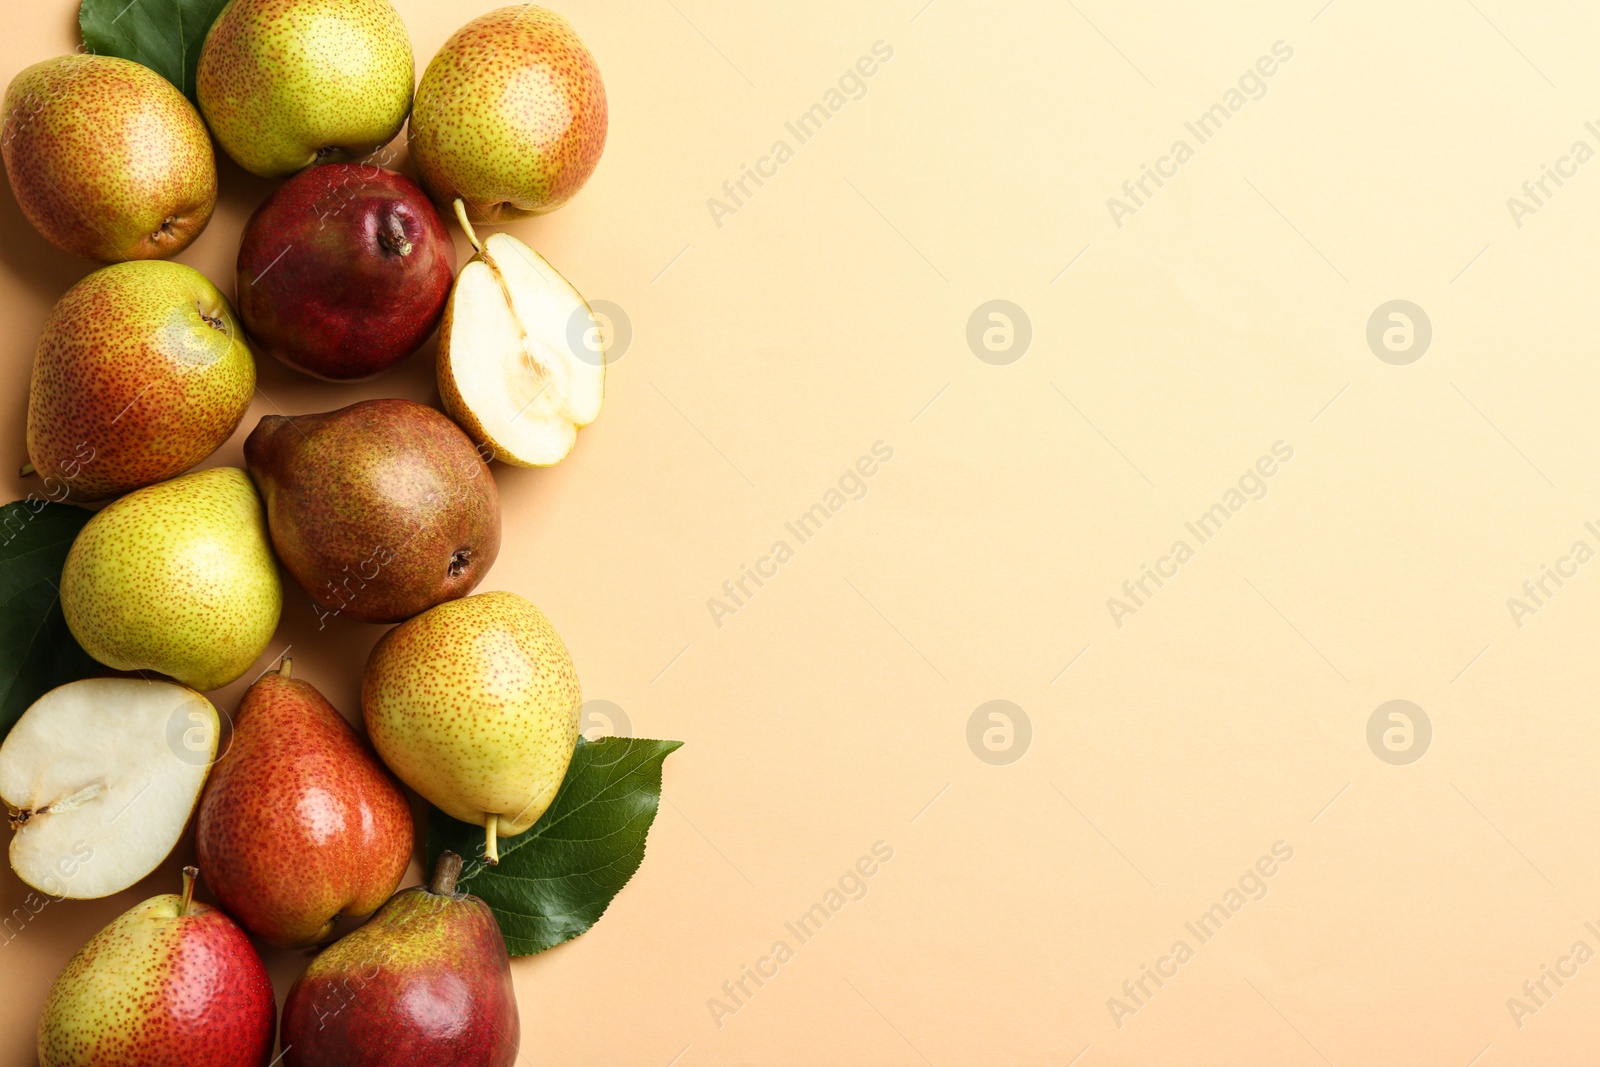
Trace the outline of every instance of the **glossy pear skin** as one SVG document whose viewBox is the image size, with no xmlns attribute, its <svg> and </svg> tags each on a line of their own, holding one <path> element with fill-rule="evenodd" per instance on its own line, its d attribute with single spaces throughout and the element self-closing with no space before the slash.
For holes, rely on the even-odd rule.
<svg viewBox="0 0 1600 1067">
<path fill-rule="evenodd" d="M 411 155 L 428 190 L 441 206 L 463 198 L 473 221 L 498 223 L 554 210 L 570 199 L 589 178 L 603 153 L 608 124 L 606 93 L 596 61 L 571 26 L 557 13 L 529 4 L 501 8 L 474 19 L 455 33 L 432 59 L 417 88 L 408 134 Z"/>
<path fill-rule="evenodd" d="M 581 695 L 577 675 L 567 650 L 549 620 L 532 604 L 515 594 L 491 591 L 444 604 L 386 633 L 372 651 L 362 681 L 362 705 L 369 736 L 383 760 L 401 779 L 452 818 L 481 826 L 494 815 L 497 835 L 508 836 L 526 831 L 551 804 L 569 765 L 576 742 Z"/>
<path fill-rule="evenodd" d="M 220 145 L 241 167 L 263 177 L 287 177 L 316 162 L 340 162 L 363 158 L 392 141 L 406 120 L 416 73 L 408 35 L 389 0 L 233 0 L 216 19 L 203 45 L 195 78 L 200 109 Z"/>
<path fill-rule="evenodd" d="M 23 213 L 48 240 L 70 253 L 106 262 L 169 257 L 184 249 L 208 225 L 218 192 L 215 161 L 206 127 L 190 102 L 162 76 L 138 63 L 107 56 L 76 54 L 39 62 L 17 74 L 4 97 L 3 154 L 11 185 Z"/>
<path fill-rule="evenodd" d="M 269 546 L 261 503 L 245 471 L 226 467 L 203 470 L 133 492 L 102 509 L 82 528 L 69 551 L 61 578 L 61 603 L 69 629 L 88 655 L 116 670 L 155 670 L 200 691 L 215 689 L 238 678 L 265 649 L 275 630 L 281 607 L 281 588 Z"/>
<path fill-rule="evenodd" d="M 247 411 L 255 386 L 255 364 L 245 333 L 224 296 L 198 271 L 178 263 L 149 261 L 112 265 L 86 276 L 63 296 L 47 317 L 32 369 L 27 418 L 27 445 L 30 461 L 44 480 L 45 497 L 92 502 L 177 476 L 206 458 L 228 439 Z"/>
<path fill-rule="evenodd" d="M 239 312 L 257 348 L 309 374 L 332 380 L 356 380 L 379 374 L 421 347 L 438 324 L 451 288 L 457 256 L 454 243 L 436 208 L 417 184 L 396 172 L 359 164 L 330 163 L 311 168 L 289 180 L 258 207 L 245 226 L 236 266 Z"/>
<path fill-rule="evenodd" d="M 280 1036 L 286 1067 L 396 1067 L 413 1063 L 435 1067 L 508 1067 L 516 1062 L 521 1032 L 506 950 L 498 924 L 488 906 L 474 896 L 453 892 L 439 894 L 419 885 L 396 894 L 370 921 L 324 950 L 292 985 L 285 1002 Z"/>
<path fill-rule="evenodd" d="M 310 684 L 273 670 L 248 689 L 235 717 L 232 743 L 212 771 L 200 803 L 196 825 L 199 862 L 219 903 L 250 932 L 275 946 L 304 947 L 324 942 L 333 935 L 336 915 L 367 916 L 389 899 L 404 876 L 413 848 L 413 825 L 409 806 L 397 782 L 332 705 Z"/>
<path fill-rule="evenodd" d="M 244 932 L 222 912 L 192 900 L 185 915 L 181 896 L 172 893 L 144 901 L 105 927 L 72 958 L 53 985 L 38 1026 L 38 1061 L 41 1067 L 102 1067 L 137 1064 L 141 1067 L 265 1067 L 272 1051 L 275 1010 L 274 992 L 263 964 Z"/>
<path fill-rule="evenodd" d="M 319 606 L 318 617 L 337 615 L 372 622 L 401 621 L 472 590 L 494 561 L 500 544 L 500 505 L 493 475 L 470 441 L 454 423 L 435 409 L 405 399 L 367 400 L 332 412 L 292 417 L 266 415 L 245 442 L 245 459 L 266 503 L 272 540 L 284 565 Z"/>
</svg>

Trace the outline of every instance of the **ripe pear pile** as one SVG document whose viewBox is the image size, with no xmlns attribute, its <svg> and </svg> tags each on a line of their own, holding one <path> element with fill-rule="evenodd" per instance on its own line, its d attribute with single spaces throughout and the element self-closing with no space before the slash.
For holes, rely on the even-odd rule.
<svg viewBox="0 0 1600 1067">
<path fill-rule="evenodd" d="M 581 697 L 574 663 L 550 619 L 515 592 L 473 593 L 493 565 L 503 536 L 495 464 L 544 467 L 561 461 L 602 407 L 605 362 L 599 324 L 579 291 L 517 237 L 473 228 L 554 211 L 582 188 L 601 158 L 609 115 L 598 64 L 564 18 L 529 4 L 493 10 L 459 29 L 418 76 L 411 41 L 390 0 L 230 0 L 203 39 L 192 102 L 150 67 L 91 53 L 43 60 L 17 74 L 4 95 L 3 159 L 21 213 L 62 251 L 106 263 L 66 292 L 43 323 L 30 383 L 23 470 L 58 504 L 105 503 L 78 532 L 58 581 L 70 634 L 107 671 L 44 693 L 0 742 L 0 791 L 12 828 L 9 861 L 22 881 L 58 899 L 100 899 L 155 873 L 193 824 L 198 867 L 185 868 L 181 893 L 152 896 L 97 933 L 59 974 L 38 1024 L 42 1067 L 124 1064 L 260 1067 L 272 1058 L 277 1014 L 257 945 L 322 950 L 290 991 L 278 1037 L 286 1064 L 508 1066 L 518 1059 L 519 1023 L 505 945 L 488 905 L 456 889 L 462 858 L 445 852 L 428 885 L 399 890 L 418 844 L 408 789 L 448 815 L 483 828 L 482 861 L 496 864 L 502 839 L 527 832 L 552 804 L 574 755 Z M 260 353 L 329 383 L 372 378 L 412 355 L 436 332 L 440 409 L 403 399 L 329 398 L 326 411 L 262 416 L 243 440 L 244 466 L 200 466 L 237 435 L 253 402 Z M 285 610 L 307 611 L 320 627 L 388 623 L 360 678 L 362 732 L 271 648 Z M 247 172 L 281 181 L 242 230 L 232 297 L 195 269 L 166 261 L 206 230 L 218 198 L 215 144 Z M 227 732 L 208 693 L 255 672 Z M 383 167 L 389 146 L 406 126 L 415 179 Z M 454 220 L 474 254 L 458 273 Z M 217 904 L 195 900 L 197 878 Z"/>
</svg>

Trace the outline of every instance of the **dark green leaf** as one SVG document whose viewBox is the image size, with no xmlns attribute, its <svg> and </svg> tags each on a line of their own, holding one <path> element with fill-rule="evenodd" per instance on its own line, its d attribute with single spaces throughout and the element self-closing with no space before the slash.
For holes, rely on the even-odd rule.
<svg viewBox="0 0 1600 1067">
<path fill-rule="evenodd" d="M 229 0 L 81 0 L 79 23 L 85 45 L 91 53 L 113 56 L 141 63 L 163 75 L 194 103 L 195 99 L 195 74 L 201 47 L 210 28 Z"/>
<path fill-rule="evenodd" d="M 0 507 L 0 737 L 4 736 L 24 711 L 42 694 L 53 687 L 91 675 L 103 669 L 81 649 L 68 630 L 60 606 L 58 588 L 66 555 L 78 532 L 92 513 L 74 506 L 30 498 Z"/>
<path fill-rule="evenodd" d="M 483 864 L 484 828 L 456 821 L 435 809 L 430 810 L 426 845 L 430 869 L 441 852 L 448 848 L 468 860 L 457 885 L 487 902 L 497 917 L 510 955 L 531 955 L 581 935 L 595 923 L 642 863 L 647 833 L 658 809 L 663 761 L 683 742 L 607 737 L 591 743 L 580 737 L 571 765 L 554 802 L 537 823 L 525 833 L 499 841 L 500 863 L 494 867 Z"/>
</svg>

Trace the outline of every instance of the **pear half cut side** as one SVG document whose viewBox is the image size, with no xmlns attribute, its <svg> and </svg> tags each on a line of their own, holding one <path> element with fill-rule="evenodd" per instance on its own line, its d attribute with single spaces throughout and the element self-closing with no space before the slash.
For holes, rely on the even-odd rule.
<svg viewBox="0 0 1600 1067">
<path fill-rule="evenodd" d="M 459 273 L 441 324 L 438 354 L 438 383 L 445 408 L 477 444 L 493 452 L 485 457 L 524 467 L 549 466 L 561 461 L 573 448 L 578 430 L 594 421 L 601 409 L 604 389 L 605 353 L 593 340 L 601 336 L 600 326 L 580 293 L 536 252 L 508 233 L 495 233 L 480 241 L 457 200 L 457 216 L 478 253 Z"/>
<path fill-rule="evenodd" d="M 0 789 L 14 832 L 8 855 L 14 871 L 29 885 L 56 898 L 93 899 L 119 892 L 147 876 L 173 851 L 193 811 L 217 750 L 220 726 L 217 710 L 202 694 L 174 683 L 133 678 L 93 678 L 70 683 L 47 692 L 22 715 L 0 746 Z"/>
</svg>

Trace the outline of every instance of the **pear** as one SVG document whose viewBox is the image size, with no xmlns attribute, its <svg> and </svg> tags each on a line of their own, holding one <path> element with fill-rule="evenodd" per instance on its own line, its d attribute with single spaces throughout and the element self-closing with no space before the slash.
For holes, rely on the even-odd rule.
<svg viewBox="0 0 1600 1067">
<path fill-rule="evenodd" d="M 8 854 L 17 876 L 43 893 L 59 898 L 93 899 L 119 892 L 151 873 L 169 855 L 190 819 L 217 747 L 221 727 L 215 707 L 196 691 L 169 682 L 131 678 L 93 678 L 70 683 L 48 691 L 20 717 L 0 747 L 0 791 L 15 831 Z"/>
<path fill-rule="evenodd" d="M 212 690 L 239 678 L 265 649 L 276 627 L 281 607 L 281 587 L 270 550 L 260 501 L 246 473 L 236 468 L 212 468 L 141 489 L 114 502 L 96 514 L 79 533 L 67 555 L 61 579 L 61 602 L 69 631 L 91 657 L 117 670 L 156 670 L 198 690 Z"/>
<path fill-rule="evenodd" d="M 225 152 L 245 169 L 263 177 L 287 177 L 316 162 L 339 162 L 360 159 L 389 143 L 405 123 L 412 97 L 415 71 L 409 36 L 389 0 L 232 0 L 217 18 L 203 44 L 197 67 L 196 90 L 201 112 Z"/>
<path fill-rule="evenodd" d="M 448 850 L 441 855 L 430 885 L 409 888 L 392 897 L 371 920 L 319 954 L 294 983 L 286 996 L 280 1037 L 286 1067 L 392 1067 L 415 1064 L 442 1067 L 511 1067 L 517 1060 L 522 1032 L 504 940 L 494 915 L 484 901 L 455 889 L 463 861 Z"/>
<path fill-rule="evenodd" d="M 196 868 L 184 868 L 182 893 L 156 896 L 136 905 L 94 936 L 67 964 L 51 988 L 36 1032 L 39 1067 L 102 1067 L 113 1064 L 138 1064 L 142 1067 L 265 1067 L 272 1050 L 275 1013 L 274 992 L 265 967 L 244 932 L 222 912 L 192 899 Z"/>
<path fill-rule="evenodd" d="M 218 188 L 215 161 L 206 127 L 190 102 L 167 80 L 142 64 L 108 56 L 76 54 L 43 61 L 26 68 L 11 81 L 4 98 L 3 156 L 15 197 L 25 216 L 50 242 L 75 255 L 107 262 L 169 257 L 186 248 L 204 229 L 212 216 Z"/>
<path fill-rule="evenodd" d="M 300 370 L 326 379 L 344 381 L 373 377 L 411 354 L 436 330 L 448 297 L 457 260 L 455 243 L 444 220 L 419 185 L 401 174 L 360 163 L 329 163 L 307 169 L 288 181 L 258 206 L 246 224 L 239 247 L 235 288 L 239 313 L 257 348 Z"/>
<path fill-rule="evenodd" d="M 245 443 L 246 462 L 265 500 L 273 543 L 285 566 L 320 607 L 319 616 L 341 614 L 363 621 L 396 622 L 473 590 L 497 556 L 501 535 L 499 495 L 489 468 L 460 429 L 436 409 L 407 400 L 379 398 L 322 414 L 264 417 Z"/>
<path fill-rule="evenodd" d="M 176 263 L 148 261 L 117 264 L 89 274 L 62 297 L 47 318 L 35 358 L 28 402 L 27 445 L 32 468 L 44 477 L 47 497 L 92 502 L 174 477 L 206 458 L 232 434 L 247 410 L 255 387 L 255 362 L 244 332 L 225 297 L 198 270 Z"/>
<path fill-rule="evenodd" d="M 530 828 L 551 804 L 566 772 L 576 744 L 581 697 L 578 679 L 567 649 L 546 617 L 532 604 L 514 593 L 490 592 L 443 604 L 389 631 L 372 650 L 362 679 L 362 705 L 369 736 L 382 759 L 403 781 L 452 818 L 486 827 L 485 861 L 498 863 L 498 837 L 519 834 Z"/>
<path fill-rule="evenodd" d="M 604 394 L 605 361 L 603 348 L 597 352 L 591 339 L 601 336 L 599 324 L 582 296 L 547 261 L 509 233 L 495 233 L 480 242 L 458 199 L 456 214 L 478 254 L 459 272 L 441 323 L 437 359 L 438 386 L 445 409 L 493 458 L 521 467 L 554 465 L 574 447 L 578 430 L 598 417 Z"/>
<path fill-rule="evenodd" d="M 231 743 L 211 774 L 196 816 L 198 859 L 220 904 L 254 935 L 281 947 L 307 947 L 330 939 L 337 915 L 366 916 L 393 895 L 406 871 L 414 845 L 411 811 L 398 783 L 333 706 L 309 683 L 291 677 L 291 661 L 285 658 L 279 670 L 265 674 L 248 689 L 236 713 Z"/>
<path fill-rule="evenodd" d="M 498 223 L 554 210 L 576 193 L 594 171 L 604 147 L 609 122 L 605 89 L 595 60 L 571 26 L 558 14 L 530 3 L 501 8 L 472 20 L 450 37 L 430 62 L 418 86 L 409 128 L 409 147 L 425 187 L 442 206 L 463 198 L 472 220 Z"/>
</svg>

